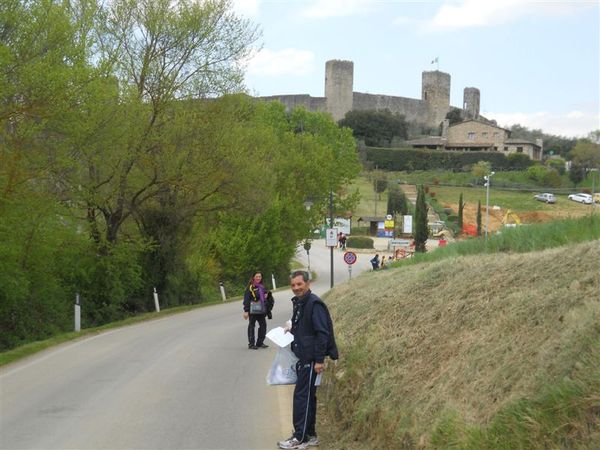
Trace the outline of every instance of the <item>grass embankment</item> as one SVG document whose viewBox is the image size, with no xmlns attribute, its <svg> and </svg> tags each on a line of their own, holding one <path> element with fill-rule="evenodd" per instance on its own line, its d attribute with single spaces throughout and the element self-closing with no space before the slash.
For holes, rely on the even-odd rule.
<svg viewBox="0 0 600 450">
<path fill-rule="evenodd" d="M 323 442 L 337 442 L 330 448 L 344 449 L 439 448 L 492 449 L 600 448 L 600 240 L 526 253 L 499 253 L 458 256 L 366 274 L 336 288 L 326 299 L 334 318 L 341 359 L 331 370 L 323 393 L 325 418 Z"/>
</svg>

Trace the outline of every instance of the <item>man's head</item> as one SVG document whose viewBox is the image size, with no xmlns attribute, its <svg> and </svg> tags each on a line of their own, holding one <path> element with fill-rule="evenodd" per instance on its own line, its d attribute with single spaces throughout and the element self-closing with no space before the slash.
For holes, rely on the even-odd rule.
<svg viewBox="0 0 600 450">
<path fill-rule="evenodd" d="M 291 283 L 291 288 L 295 296 L 300 298 L 305 295 L 310 288 L 309 273 L 303 270 L 297 270 L 292 272 L 290 279 Z"/>
</svg>

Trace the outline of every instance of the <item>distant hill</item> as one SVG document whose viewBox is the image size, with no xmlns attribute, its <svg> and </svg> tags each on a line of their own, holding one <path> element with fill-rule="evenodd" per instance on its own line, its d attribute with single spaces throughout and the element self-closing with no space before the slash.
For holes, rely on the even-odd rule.
<svg viewBox="0 0 600 450">
<path fill-rule="evenodd" d="M 337 287 L 326 299 L 333 316 L 341 358 L 329 373 L 321 398 L 326 397 L 324 442 L 336 442 L 335 449 L 460 448 L 600 448 L 600 240 L 524 254 L 492 254 L 453 258 L 366 274 Z"/>
</svg>

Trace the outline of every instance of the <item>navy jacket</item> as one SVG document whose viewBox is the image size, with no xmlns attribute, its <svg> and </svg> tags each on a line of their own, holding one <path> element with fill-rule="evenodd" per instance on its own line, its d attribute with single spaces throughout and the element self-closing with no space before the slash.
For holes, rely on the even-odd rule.
<svg viewBox="0 0 600 450">
<path fill-rule="evenodd" d="M 294 340 L 292 343 L 292 350 L 302 363 L 307 363 L 312 362 L 323 363 L 326 356 L 330 356 L 333 359 L 338 359 L 338 352 L 335 340 L 332 321 L 328 310 L 324 302 L 309 290 L 302 298 L 294 297 L 292 300 L 294 306 L 292 320 L 292 327 L 291 331 L 294 336 Z"/>
</svg>

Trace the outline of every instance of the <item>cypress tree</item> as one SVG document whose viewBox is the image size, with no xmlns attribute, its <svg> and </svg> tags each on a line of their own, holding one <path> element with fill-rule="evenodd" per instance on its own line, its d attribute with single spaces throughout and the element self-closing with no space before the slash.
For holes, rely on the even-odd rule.
<svg viewBox="0 0 600 450">
<path fill-rule="evenodd" d="M 463 208 L 464 210 L 463 195 L 461 191 L 459 198 L 458 213 L 458 224 L 457 222 L 458 228 L 458 234 L 462 234 L 463 224 Z"/>
<path fill-rule="evenodd" d="M 480 236 L 482 235 L 482 220 L 481 205 L 481 201 L 478 201 L 477 216 L 477 235 Z"/>
<path fill-rule="evenodd" d="M 428 210 L 423 185 L 419 185 L 415 210 L 415 231 L 414 235 L 415 249 L 416 252 L 426 252 L 426 243 L 428 236 L 427 214 Z"/>
</svg>

